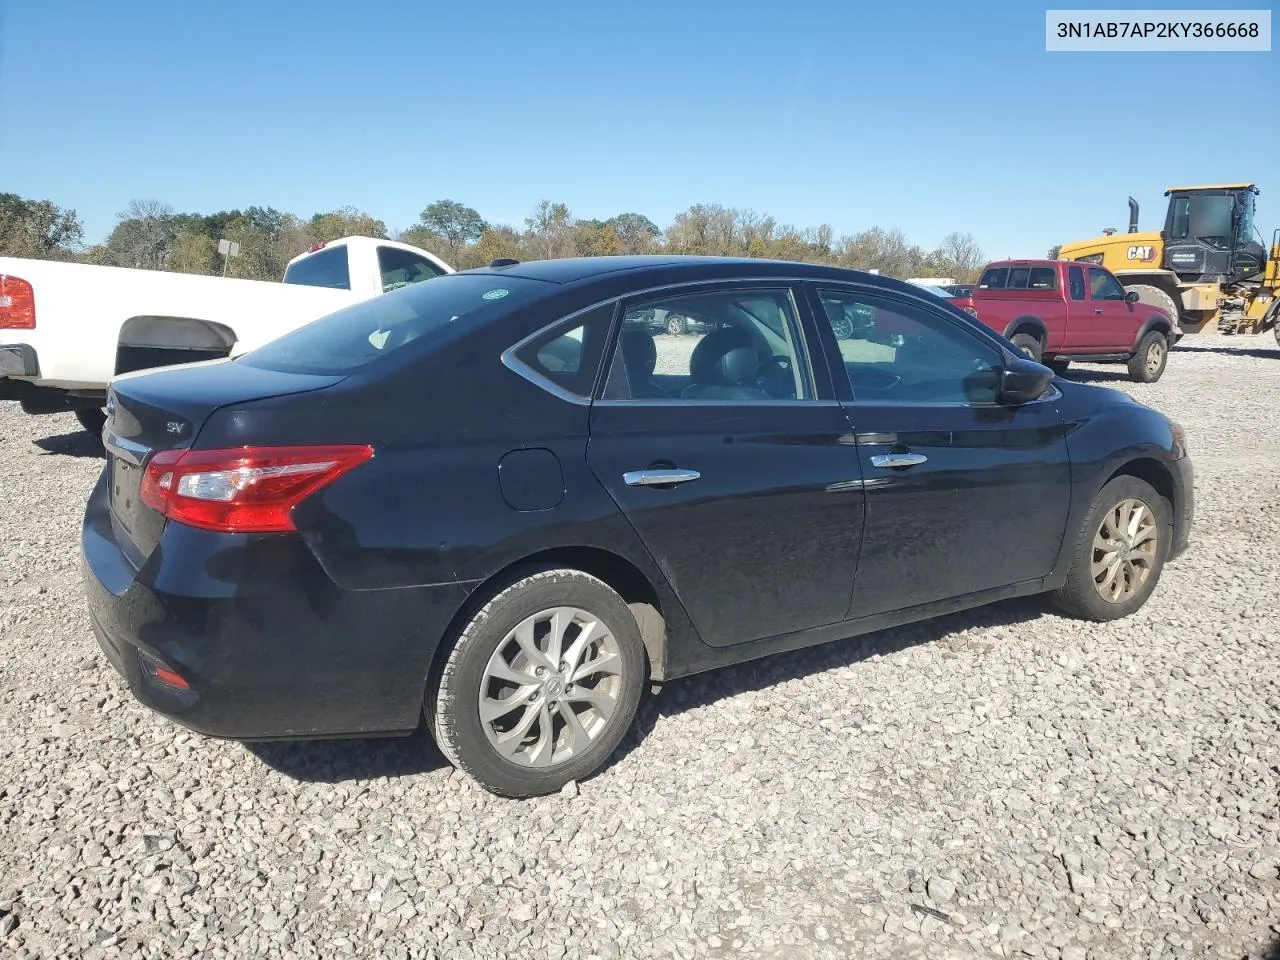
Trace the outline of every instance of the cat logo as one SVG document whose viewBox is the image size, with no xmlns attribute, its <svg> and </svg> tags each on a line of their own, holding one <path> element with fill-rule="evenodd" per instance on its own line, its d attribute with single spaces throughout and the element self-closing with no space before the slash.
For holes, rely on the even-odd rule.
<svg viewBox="0 0 1280 960">
<path fill-rule="evenodd" d="M 1135 260 L 1145 262 L 1150 262 L 1155 260 L 1156 256 L 1154 248 L 1149 245 L 1137 245 L 1128 247 L 1127 257 L 1130 261 Z"/>
</svg>

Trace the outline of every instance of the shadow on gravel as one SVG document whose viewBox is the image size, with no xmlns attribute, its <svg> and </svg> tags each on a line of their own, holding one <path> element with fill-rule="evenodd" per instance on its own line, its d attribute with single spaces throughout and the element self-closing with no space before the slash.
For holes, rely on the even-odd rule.
<svg viewBox="0 0 1280 960">
<path fill-rule="evenodd" d="M 32 442 L 48 454 L 85 458 L 104 458 L 104 449 L 100 438 L 82 430 L 76 432 L 38 439 Z"/>
<path fill-rule="evenodd" d="M 1176 346 L 1176 352 L 1214 353 L 1229 356 L 1272 359 L 1280 359 L 1280 348 L 1237 348 L 1182 345 Z"/>
<path fill-rule="evenodd" d="M 613 759 L 623 756 L 646 738 L 660 717 L 677 715 L 740 694 L 759 691 L 779 684 L 835 669 L 850 666 L 874 656 L 890 654 L 913 646 L 936 643 L 965 630 L 1031 623 L 1046 613 L 1044 601 L 1035 597 L 1016 599 L 907 626 L 768 657 L 667 683 L 659 694 L 649 698 L 642 704 L 634 725 Z M 965 643 L 972 646 L 990 642 L 979 638 L 965 638 Z"/>
<path fill-rule="evenodd" d="M 1045 613 L 1042 601 L 1031 598 L 1008 601 L 926 622 L 782 654 L 667 683 L 659 695 L 644 698 L 633 725 L 609 762 L 592 776 L 598 776 L 646 739 L 661 716 L 672 716 L 743 693 L 762 690 L 792 680 L 855 664 L 873 656 L 889 654 L 915 645 L 935 643 L 963 630 L 1030 623 Z M 402 738 L 349 739 L 287 742 L 245 743 L 244 748 L 261 762 L 284 775 L 305 782 L 334 783 L 352 780 L 418 775 L 449 767 L 423 725 L 410 736 Z"/>
<path fill-rule="evenodd" d="M 1064 379 L 1071 381 L 1087 383 L 1094 382 L 1109 382 L 1130 381 L 1126 367 L 1117 367 L 1115 371 L 1110 370 L 1084 369 L 1077 369 L 1073 367 L 1066 372 Z"/>
<path fill-rule="evenodd" d="M 400 777 L 428 773 L 448 766 L 424 727 L 407 737 L 328 740 L 243 744 L 246 750 L 271 768 L 289 777 L 306 782 L 333 783 L 352 780 Z"/>
</svg>

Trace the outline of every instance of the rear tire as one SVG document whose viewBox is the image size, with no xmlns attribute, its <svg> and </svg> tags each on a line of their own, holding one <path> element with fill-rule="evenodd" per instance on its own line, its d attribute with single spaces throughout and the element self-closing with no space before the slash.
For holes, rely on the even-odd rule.
<svg viewBox="0 0 1280 960">
<path fill-rule="evenodd" d="M 597 771 L 614 751 L 634 719 L 646 674 L 646 656 L 636 619 L 620 596 L 599 579 L 572 568 L 531 572 L 495 593 L 475 614 L 457 637 L 426 703 L 427 720 L 435 740 L 445 757 L 491 792 L 502 796 L 522 798 L 552 793 Z M 574 643 L 585 635 L 582 647 Z"/>
<path fill-rule="evenodd" d="M 106 421 L 106 412 L 101 408 L 88 408 L 75 411 L 75 417 L 83 428 L 88 432 L 98 437 L 102 434 Z"/>
<path fill-rule="evenodd" d="M 1131 379 L 1137 382 L 1152 383 L 1159 380 L 1167 365 L 1168 349 L 1168 341 L 1164 334 L 1158 331 L 1150 331 L 1143 337 L 1137 349 L 1128 361 L 1128 371 Z"/>
<path fill-rule="evenodd" d="M 680 315 L 668 314 L 665 325 L 667 333 L 674 336 L 681 336 L 688 332 L 688 319 Z"/>
<path fill-rule="evenodd" d="M 1134 284 L 1125 288 L 1139 294 L 1139 302 L 1163 310 L 1168 316 L 1172 327 L 1175 331 L 1180 328 L 1180 310 L 1174 299 L 1162 289 L 1148 284 Z"/>
<path fill-rule="evenodd" d="M 1051 602 L 1064 612 L 1076 618 L 1101 622 L 1116 620 L 1132 615 L 1148 601 L 1160 578 L 1172 541 L 1171 506 L 1149 483 L 1128 475 L 1116 477 L 1101 488 L 1077 537 L 1065 585 L 1051 595 Z"/>
<path fill-rule="evenodd" d="M 1016 333 L 1010 339 L 1012 344 L 1033 360 L 1039 362 L 1042 355 L 1042 346 L 1040 340 L 1035 336 L 1024 333 Z"/>
</svg>

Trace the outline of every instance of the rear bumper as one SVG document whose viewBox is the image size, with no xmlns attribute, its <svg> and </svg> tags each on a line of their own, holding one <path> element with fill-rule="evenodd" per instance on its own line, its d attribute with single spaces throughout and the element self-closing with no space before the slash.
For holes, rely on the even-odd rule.
<svg viewBox="0 0 1280 960">
<path fill-rule="evenodd" d="M 1 344 L 0 349 L 0 377 L 21 377 L 34 378 L 39 377 L 40 371 L 38 359 L 35 349 L 26 344 Z"/>
<path fill-rule="evenodd" d="M 92 625 L 99 644 L 141 703 L 203 735 L 240 740 L 292 739 L 405 733 L 418 726 L 428 673 L 440 641 L 468 592 L 459 584 L 397 590 L 345 591 L 334 584 L 299 537 L 222 535 L 169 524 L 152 554 L 136 572 L 114 541 L 104 473 L 89 499 L 82 532 L 82 575 Z M 166 670 L 179 675 L 187 690 L 162 681 Z"/>
</svg>

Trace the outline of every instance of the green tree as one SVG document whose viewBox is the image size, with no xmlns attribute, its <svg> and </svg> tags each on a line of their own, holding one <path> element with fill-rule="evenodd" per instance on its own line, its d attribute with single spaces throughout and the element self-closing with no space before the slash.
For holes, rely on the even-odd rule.
<svg viewBox="0 0 1280 960">
<path fill-rule="evenodd" d="M 604 222 L 612 227 L 619 240 L 620 252 L 628 254 L 640 254 L 652 252 L 662 232 L 649 218 L 637 213 L 630 212 L 617 215 Z"/>
<path fill-rule="evenodd" d="M 363 236 L 383 239 L 387 239 L 387 227 L 385 223 L 351 206 L 345 206 L 329 213 L 315 214 L 310 221 L 310 229 L 316 240 L 327 242 L 346 236 Z"/>
<path fill-rule="evenodd" d="M 1053 245 L 1048 252 L 1047 259 L 1054 260 L 1059 259 L 1061 249 L 1061 245 Z"/>
<path fill-rule="evenodd" d="M 486 225 L 477 211 L 457 201 L 446 199 L 434 202 L 425 208 L 420 216 L 420 226 L 445 239 L 451 253 L 455 253 L 465 244 L 478 240 L 482 235 Z"/>
<path fill-rule="evenodd" d="M 83 239 L 83 227 L 74 210 L 61 208 L 47 200 L 29 200 L 12 193 L 0 193 L 0 254 L 43 259 L 70 259 L 75 255 Z"/>
</svg>

